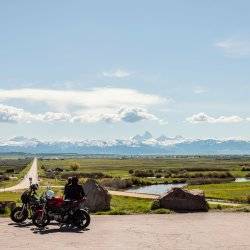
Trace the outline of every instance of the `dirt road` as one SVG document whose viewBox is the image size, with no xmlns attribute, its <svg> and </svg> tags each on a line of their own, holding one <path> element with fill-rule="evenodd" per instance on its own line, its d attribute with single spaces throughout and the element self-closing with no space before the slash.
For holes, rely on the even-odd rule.
<svg viewBox="0 0 250 250">
<path fill-rule="evenodd" d="M 57 225 L 51 225 L 43 231 L 37 231 L 33 225 L 23 226 L 18 226 L 11 223 L 9 219 L 0 219 L 0 235 L 1 249 L 54 249 L 135 249 L 218 249 L 250 249 L 250 215 L 246 213 L 196 213 L 194 214 L 147 215 L 113 216 L 92 216 L 92 221 L 88 230 L 81 232 L 71 232 L 60 229 Z"/>
<path fill-rule="evenodd" d="M 32 178 L 32 183 L 38 183 L 37 163 L 37 158 L 34 158 L 32 165 L 30 169 L 21 182 L 20 182 L 16 185 L 8 188 L 2 189 L 0 189 L 0 192 L 7 191 L 14 191 L 28 188 L 30 184 L 29 178 Z"/>
</svg>

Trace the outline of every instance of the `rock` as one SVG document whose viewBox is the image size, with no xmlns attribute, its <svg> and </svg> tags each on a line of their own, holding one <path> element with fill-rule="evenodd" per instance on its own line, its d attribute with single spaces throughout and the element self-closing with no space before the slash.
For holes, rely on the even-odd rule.
<svg viewBox="0 0 250 250">
<path fill-rule="evenodd" d="M 170 209 L 176 211 L 184 211 L 182 212 L 189 211 L 208 211 L 208 205 L 205 199 L 205 196 L 203 191 L 199 190 L 187 190 L 180 188 L 173 188 L 173 189 L 163 195 L 159 198 L 160 207 Z"/>
<path fill-rule="evenodd" d="M 89 208 L 90 212 L 104 211 L 110 209 L 110 203 L 111 197 L 107 190 L 96 182 L 96 181 L 92 179 L 88 179 L 84 185 L 83 186 L 84 191 L 87 197 L 87 199 L 85 205 Z"/>
<path fill-rule="evenodd" d="M 16 207 L 16 203 L 13 201 L 2 201 L 4 202 L 0 202 L 0 214 L 4 214 L 6 212 L 6 208 L 10 208 L 8 209 L 12 210 Z"/>
</svg>

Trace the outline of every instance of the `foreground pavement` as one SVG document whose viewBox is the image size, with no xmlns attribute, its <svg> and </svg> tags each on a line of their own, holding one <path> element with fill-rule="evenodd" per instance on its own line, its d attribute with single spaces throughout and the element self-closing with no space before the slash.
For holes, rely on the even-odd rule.
<svg viewBox="0 0 250 250">
<path fill-rule="evenodd" d="M 244 213 L 221 213 L 211 212 L 207 213 L 158 215 L 101 216 L 92 216 L 91 224 L 87 230 L 78 232 L 59 229 L 58 225 L 49 225 L 44 231 L 39 231 L 31 224 L 20 226 L 16 225 L 6 218 L 0 219 L 0 239 L 1 249 L 68 249 L 172 249 L 250 249 L 250 214 Z"/>
</svg>

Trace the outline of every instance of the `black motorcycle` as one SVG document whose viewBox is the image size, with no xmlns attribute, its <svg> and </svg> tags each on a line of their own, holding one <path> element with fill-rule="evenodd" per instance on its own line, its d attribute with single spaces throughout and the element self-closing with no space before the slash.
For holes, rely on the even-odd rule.
<svg viewBox="0 0 250 250">
<path fill-rule="evenodd" d="M 27 218 L 32 219 L 33 216 L 36 210 L 39 209 L 40 205 L 40 201 L 39 200 L 36 196 L 36 190 L 38 189 L 38 185 L 36 184 L 32 184 L 29 189 L 24 192 L 21 196 L 22 205 L 20 206 L 15 207 L 11 212 L 10 216 L 11 220 L 17 223 L 21 223 L 25 221 Z"/>
</svg>

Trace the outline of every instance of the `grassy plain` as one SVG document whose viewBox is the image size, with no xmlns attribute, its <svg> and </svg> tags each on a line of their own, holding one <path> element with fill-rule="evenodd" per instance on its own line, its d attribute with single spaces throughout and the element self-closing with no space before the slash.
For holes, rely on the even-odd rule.
<svg viewBox="0 0 250 250">
<path fill-rule="evenodd" d="M 131 174 L 129 174 L 129 170 L 151 170 L 155 171 L 158 169 L 168 170 L 169 169 L 179 169 L 183 168 L 190 169 L 194 168 L 196 169 L 193 173 L 201 172 L 206 174 L 207 173 L 216 171 L 222 169 L 224 169 L 229 172 L 235 177 L 245 177 L 249 171 L 242 171 L 242 166 L 250 164 L 250 157 L 185 157 L 175 158 L 171 157 L 165 158 L 122 158 L 85 158 L 57 159 L 43 160 L 39 161 L 39 172 L 44 175 L 44 170 L 40 168 L 42 165 L 44 169 L 49 169 L 62 168 L 66 172 L 71 170 L 70 166 L 74 163 L 79 163 L 79 167 L 78 172 L 86 173 L 99 172 L 115 177 L 127 178 L 131 178 Z M 194 189 L 200 189 L 205 191 L 206 197 L 211 198 L 245 202 L 249 202 L 250 190 L 250 182 L 237 183 L 231 182 L 230 183 L 199 185 L 192 185 L 187 188 Z M 59 179 L 42 178 L 42 183 L 46 185 L 63 185 L 66 181 Z M 145 181 L 153 184 L 162 183 L 166 181 L 171 182 L 173 178 L 157 178 L 153 179 L 143 178 L 139 178 Z M 206 171 L 206 169 L 210 169 L 210 171 Z"/>
<path fill-rule="evenodd" d="M 234 201 L 245 202 L 250 202 L 249 197 L 250 199 L 250 182 L 244 182 L 242 183 L 227 183 L 219 184 L 199 185 L 193 185 L 189 186 L 189 189 L 200 189 L 204 191 L 207 198 L 221 199 Z"/>
<path fill-rule="evenodd" d="M 154 170 L 158 169 L 181 168 L 194 168 L 194 167 L 202 169 L 205 168 L 214 168 L 214 172 L 215 170 L 220 168 L 224 168 L 231 172 L 235 177 L 244 177 L 247 172 L 241 171 L 242 167 L 241 164 L 246 164 L 250 163 L 250 157 L 229 158 L 221 157 L 192 157 L 184 158 L 186 157 L 175 158 L 171 157 L 167 158 L 122 158 L 82 158 L 60 159 L 40 160 L 40 167 L 42 164 L 45 168 L 49 168 L 51 169 L 59 167 L 64 169 L 70 171 L 70 164 L 77 162 L 80 166 L 79 171 L 87 173 L 92 172 L 102 172 L 109 175 L 116 177 L 130 177 L 130 174 L 127 172 L 131 169 L 135 170 L 146 169 L 150 169 Z"/>
</svg>

